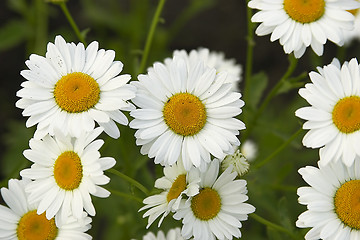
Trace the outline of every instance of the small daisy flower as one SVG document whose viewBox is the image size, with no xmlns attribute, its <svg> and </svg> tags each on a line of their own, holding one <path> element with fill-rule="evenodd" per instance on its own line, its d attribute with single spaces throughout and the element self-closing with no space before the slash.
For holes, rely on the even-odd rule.
<svg viewBox="0 0 360 240">
<path fill-rule="evenodd" d="M 48 219 L 45 217 L 46 213 L 38 215 L 37 212 L 37 205 L 31 204 L 28 200 L 28 195 L 24 190 L 31 181 L 23 179 L 25 180 L 10 179 L 8 183 L 8 188 L 1 188 L 1 194 L 5 202 L 10 207 L 7 207 L 0 205 L 0 239 L 5 240 L 53 240 L 59 240 L 76 239 L 83 240 L 92 239 L 92 237 L 84 232 L 91 228 L 91 218 L 87 217 L 87 214 L 83 212 L 79 221 L 71 216 L 67 217 L 65 222 L 58 226 L 54 218 Z"/>
<path fill-rule="evenodd" d="M 95 214 L 95 209 L 91 200 L 90 194 L 95 196 L 105 198 L 111 194 L 99 185 L 103 185 L 108 183 L 110 179 L 104 175 L 103 171 L 108 169 L 115 165 L 115 159 L 108 157 L 100 157 L 99 148 L 104 144 L 103 140 L 94 140 L 102 132 L 102 128 L 97 128 L 90 133 L 83 133 L 79 138 L 75 138 L 58 134 L 54 137 L 47 135 L 41 140 L 33 139 L 30 140 L 30 149 L 24 151 L 24 156 L 34 163 L 31 168 L 25 169 L 20 172 L 21 176 L 35 180 L 26 186 L 25 190 L 29 195 L 29 202 L 32 203 L 40 202 L 36 213 L 41 214 L 46 211 L 46 217 L 49 219 L 55 216 L 62 220 L 66 216 L 67 212 L 71 212 L 76 218 L 81 218 L 83 209 L 93 217 Z"/>
<path fill-rule="evenodd" d="M 250 165 L 246 158 L 245 157 L 240 151 L 239 149 L 236 149 L 234 153 L 230 155 L 227 155 L 221 163 L 221 167 L 224 172 L 229 166 L 232 166 L 233 171 L 237 173 L 239 175 L 237 176 L 242 176 L 246 174 L 249 171 Z"/>
<path fill-rule="evenodd" d="M 163 231 L 159 230 L 156 236 L 153 232 L 149 232 L 144 236 L 143 236 L 142 240 L 183 240 L 185 239 L 181 236 L 180 229 L 181 228 L 175 228 L 169 230 L 166 235 L 165 235 Z"/>
<path fill-rule="evenodd" d="M 226 82 L 232 83 L 233 88 L 231 89 L 234 91 L 239 91 L 239 82 L 241 81 L 241 77 L 242 69 L 241 65 L 237 64 L 236 63 L 235 59 L 225 59 L 225 56 L 223 52 L 219 52 L 211 51 L 206 48 L 200 48 L 197 50 L 192 50 L 188 53 L 184 50 L 176 50 L 173 52 L 173 56 L 181 56 L 187 60 L 188 67 L 195 66 L 198 61 L 204 61 L 205 65 L 211 68 L 215 68 L 218 73 L 222 71 L 228 71 L 228 76 Z M 167 59 L 164 61 L 166 62 L 169 60 Z"/>
<path fill-rule="evenodd" d="M 355 18 L 354 27 L 355 28 L 351 31 L 344 31 L 345 44 L 349 44 L 353 41 L 351 40 L 360 40 L 360 15 L 359 8 L 351 10 L 348 11 L 353 14 Z M 360 2 L 359 0 L 356 1 Z"/>
<path fill-rule="evenodd" d="M 127 117 L 119 110 L 131 110 L 134 106 L 127 101 L 135 96 L 135 88 L 127 83 L 130 79 L 130 75 L 119 75 L 124 65 L 119 61 L 114 61 L 115 52 L 111 50 L 98 49 L 98 42 L 94 41 L 85 49 L 83 44 L 66 43 L 62 36 L 57 36 L 54 43 L 48 43 L 46 57 L 39 56 L 34 54 L 25 62 L 29 69 L 21 71 L 21 75 L 28 80 L 22 83 L 22 89 L 17 92 L 17 96 L 22 98 L 16 102 L 17 108 L 24 109 L 23 116 L 30 116 L 26 123 L 27 128 L 38 124 L 34 137 L 40 139 L 47 134 L 54 135 L 54 128 L 62 129 L 64 135 L 68 134 L 78 137 L 82 131 L 93 131 L 96 121 L 108 135 L 114 138 L 118 138 L 120 134 L 115 122 L 125 125 L 129 123 Z"/>
<path fill-rule="evenodd" d="M 310 185 L 308 186 L 299 188 L 297 192 L 299 196 L 299 203 L 307 206 L 307 210 L 300 215 L 295 225 L 300 228 L 311 228 L 304 237 L 308 240 L 322 239 L 327 240 L 350 239 L 360 239 L 360 173 L 360 159 L 358 159 L 349 168 L 340 161 L 336 162 L 332 162 L 325 166 L 319 163 L 319 168 L 308 166 L 300 169 L 299 172 L 304 180 Z"/>
<path fill-rule="evenodd" d="M 358 145 L 360 138 L 360 68 L 357 61 L 354 57 L 350 62 L 345 62 L 342 67 L 337 59 L 323 68 L 318 68 L 319 73 L 314 72 L 310 72 L 309 76 L 312 82 L 305 85 L 305 88 L 300 88 L 299 93 L 311 106 L 301 108 L 296 111 L 295 115 L 303 119 L 307 120 L 302 127 L 309 130 L 303 138 L 304 146 L 312 148 L 320 148 L 320 162 L 326 164 L 332 160 L 337 161 L 340 157 L 344 163 L 349 166 L 354 162 L 355 156 L 360 156 L 360 149 Z"/>
<path fill-rule="evenodd" d="M 252 161 L 257 157 L 258 152 L 258 148 L 255 142 L 251 140 L 245 140 L 240 146 L 240 151 L 250 163 Z"/>
<path fill-rule="evenodd" d="M 346 10 L 359 8 L 359 3 L 354 0 L 311 0 L 307 1 L 301 0 L 274 0 L 270 1 L 264 0 L 251 0 L 247 6 L 261 11 L 255 13 L 251 20 L 253 22 L 259 22 L 261 23 L 256 30 L 256 35 L 263 36 L 271 33 L 270 41 L 275 41 L 279 39 L 280 44 L 283 45 L 285 53 L 289 54 L 293 51 L 296 58 L 300 58 L 304 53 L 306 48 L 310 46 L 317 55 L 321 56 L 323 53 L 323 45 L 329 40 L 342 47 L 344 41 L 344 31 L 349 31 L 353 29 L 354 21 L 354 16 Z"/>
<path fill-rule="evenodd" d="M 142 145 L 141 154 L 148 154 L 150 158 L 155 158 L 155 162 L 164 165 L 172 165 L 180 158 L 186 170 L 190 169 L 192 165 L 205 169 L 206 163 L 210 162 L 210 154 L 220 159 L 224 158 L 226 154 L 231 152 L 233 145 L 238 146 L 240 142 L 237 137 L 239 130 L 246 128 L 244 123 L 234 117 L 242 112 L 241 107 L 245 104 L 240 98 L 242 94 L 231 91 L 232 83 L 226 83 L 228 73 L 224 72 L 216 73 L 216 69 L 204 66 L 203 61 L 199 61 L 193 66 L 188 66 L 184 58 L 176 56 L 172 60 L 168 60 L 166 65 L 157 62 L 149 69 L 147 74 L 138 76 L 139 81 L 132 82 L 138 89 L 136 97 L 132 100 L 140 109 L 133 110 L 130 114 L 134 119 L 130 123 L 130 127 L 138 129 L 135 134 L 137 144 Z"/>
<path fill-rule="evenodd" d="M 181 162 L 179 162 L 171 166 L 165 167 L 163 168 L 164 176 L 155 181 L 155 187 L 164 190 L 162 193 L 151 196 L 144 199 L 143 203 L 147 204 L 138 211 L 148 209 L 142 217 L 148 217 L 148 223 L 147 228 L 161 215 L 158 225 L 159 228 L 164 218 L 168 215 L 170 211 L 173 212 L 178 209 L 181 200 L 183 196 L 193 196 L 199 192 L 199 185 L 200 180 L 199 173 L 194 167 L 188 172 L 185 170 Z"/>
<path fill-rule="evenodd" d="M 183 200 L 182 204 L 173 217 L 178 220 L 182 219 L 183 226 L 181 233 L 184 238 L 188 239 L 193 236 L 195 240 L 233 239 L 233 236 L 237 238 L 241 237 L 240 227 L 242 226 L 241 221 L 247 220 L 249 214 L 255 212 L 255 207 L 244 202 L 248 200 L 246 182 L 244 179 L 234 180 L 238 174 L 232 171 L 232 167 L 227 168 L 218 178 L 219 170 L 219 161 L 215 159 L 209 165 L 208 169 L 205 172 L 201 173 L 200 192 L 186 201 Z"/>
</svg>

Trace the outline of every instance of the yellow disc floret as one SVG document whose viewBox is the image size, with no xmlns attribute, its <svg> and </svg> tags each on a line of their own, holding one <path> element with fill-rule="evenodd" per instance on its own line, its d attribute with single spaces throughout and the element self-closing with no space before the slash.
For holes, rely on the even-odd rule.
<svg viewBox="0 0 360 240">
<path fill-rule="evenodd" d="M 186 136 L 191 136 L 197 134 L 204 126 L 206 122 L 206 111 L 204 105 L 199 98 L 189 93 L 178 93 L 169 98 L 165 104 L 163 109 L 163 113 L 164 119 L 169 128 L 179 135 Z"/>
<path fill-rule="evenodd" d="M 167 195 L 167 202 L 169 202 L 174 199 L 178 198 L 182 191 L 183 192 L 186 188 L 186 174 L 181 174 L 183 175 L 179 175 L 173 183 Z"/>
<path fill-rule="evenodd" d="M 54 177 L 57 184 L 60 188 L 67 190 L 72 190 L 78 188 L 81 182 L 83 175 L 83 169 L 80 158 L 75 152 L 71 151 L 66 151 L 59 156 L 55 162 L 54 169 Z"/>
<path fill-rule="evenodd" d="M 360 180 L 351 180 L 344 183 L 337 191 L 335 195 L 334 201 L 335 211 L 340 220 L 346 225 L 353 229 L 360 230 Z"/>
<path fill-rule="evenodd" d="M 321 18 L 323 15 L 325 11 L 325 1 L 323 0 L 284 0 L 284 9 L 289 16 L 289 17 L 295 21 L 302 23 L 309 23 L 314 22 Z"/>
<path fill-rule="evenodd" d="M 19 222 L 16 230 L 18 239 L 21 240 L 51 240 L 55 239 L 58 233 L 58 229 L 55 223 L 55 219 L 53 218 L 49 220 L 45 217 L 46 212 L 40 215 L 37 214 L 35 210 L 28 212 L 22 216 Z"/>
<path fill-rule="evenodd" d="M 217 216 L 217 215 L 220 211 L 221 207 L 221 200 L 219 195 L 218 192 L 213 189 L 209 188 L 205 188 L 200 190 L 199 194 L 198 194 L 192 198 L 191 203 L 191 207 L 192 211 L 194 214 L 194 216 L 201 220 L 207 221 Z"/>
<path fill-rule="evenodd" d="M 359 130 L 360 128 L 360 97 L 356 96 L 349 96 L 351 97 L 346 97 L 339 100 L 335 106 L 332 112 L 332 118 L 333 122 L 340 132 L 346 133 L 347 134 L 352 133 Z"/>
<path fill-rule="evenodd" d="M 93 107 L 100 99 L 100 89 L 98 83 L 90 76 L 84 73 L 78 72 L 73 72 L 75 73 L 70 73 L 62 77 L 56 84 L 54 88 L 54 97 L 57 104 L 61 109 L 67 112 L 72 113 L 78 113 L 86 111 Z"/>
</svg>

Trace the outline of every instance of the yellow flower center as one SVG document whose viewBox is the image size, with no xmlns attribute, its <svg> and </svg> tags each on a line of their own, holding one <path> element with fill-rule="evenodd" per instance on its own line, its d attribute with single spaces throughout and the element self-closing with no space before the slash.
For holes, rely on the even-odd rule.
<svg viewBox="0 0 360 240">
<path fill-rule="evenodd" d="M 309 23 L 314 22 L 321 18 L 323 15 L 325 11 L 325 1 L 323 0 L 284 0 L 283 5 L 284 3 L 284 9 L 289 16 L 291 18 L 295 21 L 302 23 Z"/>
<path fill-rule="evenodd" d="M 351 180 L 344 183 L 337 191 L 334 199 L 335 211 L 340 220 L 346 225 L 353 229 L 360 230 L 360 180 Z"/>
<path fill-rule="evenodd" d="M 191 203 L 191 208 L 195 216 L 199 219 L 206 221 L 216 217 L 219 212 L 221 208 L 221 200 L 219 194 L 214 190 L 210 188 L 205 188 L 201 190 L 200 190 L 199 194 L 198 194 L 192 198 Z"/>
<path fill-rule="evenodd" d="M 356 96 L 349 96 L 351 97 L 346 97 L 342 99 L 340 99 L 334 107 L 332 114 L 332 118 L 333 122 L 340 132 L 347 133 L 352 133 L 359 130 L 360 128 L 360 97 Z"/>
<path fill-rule="evenodd" d="M 81 72 L 74 72 L 62 77 L 56 84 L 54 90 L 54 97 L 57 104 L 61 109 L 67 112 L 72 113 L 77 113 L 86 111 L 91 108 L 99 101 L 100 97 L 100 89 L 98 83 L 90 76 Z"/>
<path fill-rule="evenodd" d="M 56 226 L 54 218 L 49 220 L 45 217 L 46 212 L 40 215 L 37 214 L 35 210 L 28 212 L 22 216 L 18 224 L 17 229 L 17 236 L 19 240 L 51 240 L 55 239 L 58 233 L 58 229 Z"/>
<path fill-rule="evenodd" d="M 179 135 L 186 136 L 191 136 L 197 134 L 204 126 L 206 122 L 206 112 L 204 104 L 200 100 L 199 98 L 189 93 L 179 93 L 170 97 L 165 104 L 163 109 L 163 113 L 164 119 L 169 128 Z"/>
<path fill-rule="evenodd" d="M 60 188 L 67 190 L 72 190 L 78 188 L 81 182 L 83 175 L 83 170 L 80 158 L 79 157 L 75 152 L 71 151 L 68 151 L 64 152 L 59 156 L 55 162 L 54 169 L 54 177 L 57 184 Z"/>
<path fill-rule="evenodd" d="M 178 198 L 178 197 L 181 193 L 182 192 L 186 189 L 186 175 L 184 174 L 180 175 L 179 175 L 173 183 L 167 195 L 167 202 L 169 202 L 174 199 Z"/>
</svg>

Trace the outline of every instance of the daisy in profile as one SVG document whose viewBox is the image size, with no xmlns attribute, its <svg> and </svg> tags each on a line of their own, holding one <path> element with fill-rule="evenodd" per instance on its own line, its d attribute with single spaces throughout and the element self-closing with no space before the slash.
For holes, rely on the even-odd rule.
<svg viewBox="0 0 360 240">
<path fill-rule="evenodd" d="M 185 239 L 181 236 L 180 229 L 181 228 L 175 228 L 169 230 L 166 235 L 165 235 L 163 231 L 159 230 L 156 236 L 154 233 L 150 232 L 143 236 L 142 240 L 183 240 Z"/>
<path fill-rule="evenodd" d="M 300 228 L 311 228 L 304 237 L 308 240 L 322 239 L 326 240 L 351 239 L 360 239 L 360 210 L 359 206 L 360 192 L 360 159 L 357 159 L 349 168 L 340 161 L 336 162 L 332 162 L 325 166 L 319 163 L 319 168 L 308 166 L 300 169 L 299 172 L 304 180 L 310 185 L 308 186 L 299 188 L 297 192 L 299 196 L 299 203 L 307 206 L 307 210 L 300 215 L 295 225 Z"/>
<path fill-rule="evenodd" d="M 171 166 L 164 167 L 163 172 L 164 172 L 164 176 L 156 180 L 155 187 L 164 191 L 159 194 L 153 195 L 148 197 L 144 199 L 143 203 L 147 204 L 138 211 L 140 211 L 148 209 L 142 217 L 149 217 L 148 222 L 147 229 L 160 215 L 161 217 L 158 224 L 159 228 L 163 220 L 169 213 L 176 211 L 179 207 L 180 202 L 183 197 L 188 197 L 193 196 L 199 192 L 199 185 L 200 179 L 198 170 L 192 168 L 188 173 L 184 168 L 181 161 Z"/>
<path fill-rule="evenodd" d="M 127 101 L 135 96 L 135 88 L 127 83 L 130 79 L 130 75 L 119 75 L 124 65 L 119 61 L 114 61 L 115 52 L 111 50 L 98 49 L 99 45 L 95 40 L 85 49 L 83 44 L 66 43 L 62 36 L 57 36 L 54 43 L 48 43 L 46 57 L 33 54 L 25 63 L 29 69 L 21 71 L 21 75 L 27 80 L 21 84 L 23 88 L 17 92 L 17 96 L 21 98 L 16 103 L 17 108 L 24 109 L 23 116 L 30 116 L 26 123 L 27 128 L 38 124 L 34 137 L 40 139 L 47 134 L 54 135 L 54 128 L 62 129 L 64 135 L 68 134 L 78 137 L 82 131 L 93 131 L 96 121 L 110 137 L 117 138 L 121 135 L 115 122 L 125 125 L 129 122 L 126 117 L 120 110 L 131 110 L 134 106 Z"/>
<path fill-rule="evenodd" d="M 205 172 L 201 173 L 200 192 L 183 203 L 173 216 L 177 220 L 182 219 L 183 226 L 181 232 L 182 236 L 187 239 L 194 237 L 194 240 L 206 240 L 225 239 L 240 238 L 241 234 L 240 229 L 242 225 L 241 222 L 247 220 L 249 214 L 255 212 L 255 207 L 245 202 L 249 199 L 247 195 L 246 181 L 242 179 L 234 180 L 238 174 L 232 171 L 232 167 L 227 168 L 219 177 L 219 161 L 215 158 L 208 166 L 208 168 Z"/>
<path fill-rule="evenodd" d="M 216 69 L 205 66 L 203 61 L 199 61 L 188 67 L 187 60 L 179 56 L 175 56 L 172 60 L 168 60 L 166 65 L 158 62 L 148 69 L 148 73 L 139 75 L 139 81 L 132 82 L 138 89 L 136 97 L 132 100 L 139 108 L 129 114 L 135 119 L 130 122 L 130 127 L 138 129 L 135 134 L 137 144 L 142 145 L 141 154 L 147 154 L 151 158 L 155 158 L 155 162 L 164 165 L 173 165 L 180 158 L 186 170 L 190 169 L 192 165 L 205 169 L 206 163 L 210 162 L 210 154 L 220 159 L 231 153 L 233 145 L 238 146 L 240 142 L 237 137 L 239 130 L 246 128 L 244 123 L 234 117 L 242 112 L 241 108 L 244 104 L 239 93 L 231 91 L 232 83 L 226 83 L 228 74 L 224 72 L 216 73 Z"/>
<path fill-rule="evenodd" d="M 237 64 L 236 63 L 235 59 L 225 59 L 225 56 L 223 52 L 219 52 L 211 51 L 206 48 L 200 48 L 197 50 L 192 50 L 188 53 L 184 50 L 176 50 L 173 52 L 173 56 L 180 56 L 187 59 L 187 63 L 189 68 L 196 65 L 197 61 L 204 61 L 205 65 L 211 68 L 215 68 L 217 72 L 227 71 L 228 75 L 226 82 L 232 83 L 233 89 L 235 91 L 239 91 L 239 82 L 241 81 L 241 77 L 242 69 L 241 65 Z M 165 62 L 169 61 L 171 59 L 166 59 Z"/>
<path fill-rule="evenodd" d="M 302 127 L 309 130 L 303 138 L 304 146 L 312 148 L 320 148 L 320 163 L 326 164 L 333 160 L 334 161 L 341 159 L 348 167 L 352 164 L 356 156 L 360 156 L 360 149 L 358 145 L 360 141 L 360 68 L 357 61 L 354 57 L 350 62 L 345 62 L 341 67 L 338 60 L 334 59 L 332 63 L 322 68 L 318 68 L 319 73 L 311 71 L 309 75 L 312 82 L 305 85 L 305 88 L 300 88 L 299 93 L 311 106 L 301 108 L 296 111 L 295 115 L 303 119 L 307 120 Z"/>
<path fill-rule="evenodd" d="M 351 31 L 344 31 L 345 44 L 349 44 L 354 40 L 360 41 L 360 15 L 359 8 L 356 9 L 350 10 L 348 11 L 353 14 L 355 18 L 354 27 L 355 28 Z M 359 0 L 356 1 L 360 2 Z"/>
<path fill-rule="evenodd" d="M 24 156 L 29 160 L 33 162 L 31 168 L 25 169 L 20 172 L 21 176 L 34 180 L 26 186 L 25 190 L 29 195 L 29 201 L 31 204 L 39 202 L 37 213 L 42 215 L 46 210 L 46 216 L 48 220 L 55 216 L 62 221 L 69 211 L 76 218 L 81 218 L 83 209 L 93 217 L 95 214 L 95 209 L 91 200 L 90 194 L 95 196 L 105 198 L 111 194 L 99 185 L 103 185 L 109 183 L 109 178 L 105 176 L 103 171 L 108 169 L 115 165 L 115 159 L 108 157 L 100 158 L 99 148 L 104 144 L 103 140 L 94 140 L 103 131 L 100 127 L 95 129 L 90 133 L 83 133 L 79 138 L 75 138 L 58 134 L 55 136 L 46 135 L 42 140 L 34 139 L 30 140 L 30 149 L 24 151 Z"/>
<path fill-rule="evenodd" d="M 10 179 L 8 183 L 8 188 L 1 188 L 1 194 L 8 207 L 0 205 L 0 239 L 7 240 L 11 239 L 26 240 L 59 240 L 74 239 L 83 240 L 92 239 L 92 237 L 84 232 L 91 228 L 91 218 L 88 217 L 86 213 L 82 212 L 81 217 L 79 221 L 71 216 L 68 216 L 65 221 L 60 225 L 56 223 L 54 218 L 48 219 L 45 217 L 46 213 L 38 215 L 37 212 L 37 204 L 31 204 L 28 200 L 28 195 L 24 190 L 31 181 L 29 180 L 24 180 Z"/>
<path fill-rule="evenodd" d="M 250 165 L 246 158 L 240 151 L 240 149 L 235 149 L 234 153 L 232 154 L 227 155 L 221 163 L 221 168 L 224 172 L 228 167 L 232 166 L 233 171 L 237 173 L 239 177 L 244 175 L 249 171 Z"/>
<path fill-rule="evenodd" d="M 310 0 L 306 1 L 302 0 L 275 0 L 271 1 L 263 0 L 250 0 L 248 7 L 260 10 L 252 17 L 251 21 L 261 23 L 256 30 L 256 34 L 260 36 L 271 34 L 271 41 L 279 40 L 284 49 L 285 53 L 289 54 L 293 51 L 296 58 L 300 58 L 304 53 L 306 48 L 310 46 L 317 55 L 321 56 L 323 53 L 323 45 L 329 40 L 342 47 L 344 41 L 344 31 L 349 31 L 353 29 L 354 21 L 354 16 L 346 10 L 356 9 L 360 7 L 359 3 L 355 0 Z"/>
</svg>

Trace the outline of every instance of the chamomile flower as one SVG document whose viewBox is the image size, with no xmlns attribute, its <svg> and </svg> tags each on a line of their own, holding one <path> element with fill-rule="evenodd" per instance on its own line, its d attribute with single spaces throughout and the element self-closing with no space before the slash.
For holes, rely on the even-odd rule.
<svg viewBox="0 0 360 240">
<path fill-rule="evenodd" d="M 344 31 L 345 44 L 349 44 L 354 40 L 360 41 L 360 15 L 359 8 L 356 9 L 350 10 L 348 11 L 353 14 L 355 18 L 354 27 L 355 28 L 351 31 Z M 356 1 L 360 2 L 359 0 Z"/>
<path fill-rule="evenodd" d="M 270 1 L 264 0 L 251 0 L 248 5 L 249 7 L 260 10 L 251 18 L 252 22 L 259 22 L 261 23 L 256 30 L 256 34 L 260 36 L 271 34 L 271 41 L 279 40 L 284 49 L 285 53 L 289 54 L 293 51 L 296 58 L 300 58 L 304 53 L 306 48 L 310 46 L 317 55 L 321 56 L 323 53 L 323 45 L 329 40 L 340 46 L 344 44 L 344 37 L 343 32 L 352 30 L 354 23 L 354 16 L 346 10 L 359 8 L 359 3 L 354 0 L 311 0 L 307 1 L 299 0 L 274 0 Z"/>
<path fill-rule="evenodd" d="M 173 216 L 177 220 L 182 219 L 183 226 L 181 232 L 182 235 L 186 240 L 193 236 L 195 240 L 231 239 L 234 237 L 238 238 L 241 237 L 240 227 L 242 226 L 241 221 L 247 220 L 249 214 L 255 212 L 255 207 L 244 202 L 248 200 L 246 182 L 244 179 L 234 180 L 238 174 L 232 171 L 232 167 L 227 168 L 218 178 L 219 170 L 219 161 L 215 158 L 208 166 L 208 168 L 205 172 L 201 173 L 200 192 L 183 203 Z"/>
<path fill-rule="evenodd" d="M 187 63 L 189 67 L 195 66 L 198 61 L 204 61 L 205 65 L 216 69 L 216 72 L 227 71 L 228 75 L 226 82 L 232 83 L 233 89 L 235 91 L 239 91 L 239 82 L 241 81 L 241 77 L 242 69 L 241 65 L 237 64 L 236 63 L 235 59 L 226 59 L 223 52 L 219 52 L 211 51 L 206 48 L 200 48 L 197 50 L 192 50 L 188 53 L 184 50 L 176 50 L 173 52 L 173 56 L 180 56 L 187 59 Z M 169 61 L 167 59 L 165 62 Z"/>
<path fill-rule="evenodd" d="M 83 240 L 92 239 L 91 236 L 85 233 L 89 229 L 91 228 L 91 218 L 87 217 L 86 213 L 82 212 L 81 219 L 78 220 L 69 215 L 62 224 L 58 225 L 54 218 L 48 219 L 45 217 L 46 213 L 38 215 L 37 212 L 37 204 L 31 204 L 28 200 L 28 195 L 24 190 L 31 181 L 28 179 L 20 180 L 14 179 L 10 179 L 8 183 L 8 188 L 1 188 L 1 194 L 8 207 L 0 205 L 0 240 L 59 240 L 76 239 Z"/>
<path fill-rule="evenodd" d="M 139 108 L 129 114 L 135 119 L 130 122 L 130 127 L 138 129 L 135 134 L 137 144 L 142 145 L 141 154 L 147 154 L 151 158 L 155 158 L 155 162 L 164 165 L 173 165 L 180 158 L 186 170 L 190 169 L 193 165 L 204 170 L 206 163 L 210 162 L 210 154 L 220 159 L 224 158 L 226 154 L 231 152 L 233 145 L 238 146 L 240 142 L 237 137 L 239 130 L 246 128 L 244 123 L 235 118 L 240 113 L 244 103 L 240 98 L 242 94 L 231 91 L 232 83 L 226 83 L 228 74 L 224 72 L 216 73 L 216 69 L 205 66 L 202 60 L 189 67 L 183 57 L 175 56 L 172 60 L 168 60 L 166 65 L 158 62 L 148 69 L 148 73 L 139 75 L 139 81 L 132 82 L 138 89 L 136 97 L 132 100 Z"/>
<path fill-rule="evenodd" d="M 46 135 L 42 140 L 30 139 L 30 149 L 24 151 L 24 156 L 29 160 L 33 162 L 31 168 L 25 169 L 20 172 L 21 176 L 35 180 L 26 186 L 25 190 L 29 195 L 29 201 L 31 204 L 39 202 L 37 213 L 42 215 L 46 210 L 46 216 L 49 220 L 55 216 L 62 220 L 66 215 L 70 211 L 75 218 L 81 218 L 83 209 L 93 217 L 95 214 L 95 209 L 91 200 L 90 194 L 99 197 L 108 197 L 110 193 L 98 185 L 103 185 L 108 183 L 110 179 L 104 175 L 103 171 L 108 169 L 115 165 L 115 159 L 108 157 L 100 157 L 99 148 L 104 144 L 103 140 L 94 140 L 103 131 L 100 127 L 95 129 L 90 133 L 83 133 L 79 138 L 75 138 L 58 134 L 55 136 Z"/>
<path fill-rule="evenodd" d="M 356 156 L 360 156 L 360 149 L 358 145 L 360 141 L 360 68 L 357 61 L 354 57 L 350 62 L 346 62 L 341 66 L 337 59 L 323 68 L 318 68 L 319 73 L 314 72 L 310 72 L 309 76 L 312 82 L 305 85 L 305 88 L 300 88 L 299 93 L 311 106 L 301 108 L 296 111 L 295 115 L 303 119 L 307 120 L 302 127 L 309 130 L 303 138 L 304 146 L 312 148 L 320 148 L 320 163 L 326 164 L 333 160 L 334 161 L 341 159 L 348 167 L 352 164 Z"/>
<path fill-rule="evenodd" d="M 222 162 L 221 163 L 221 167 L 224 172 L 228 167 L 232 166 L 233 171 L 237 173 L 239 175 L 237 176 L 242 176 L 246 174 L 248 171 L 250 167 L 250 165 L 246 158 L 240 151 L 240 149 L 236 149 L 234 153 L 226 156 Z"/>
<path fill-rule="evenodd" d="M 199 173 L 194 167 L 188 173 L 183 166 L 181 161 L 171 166 L 164 167 L 163 172 L 164 172 L 164 176 L 156 180 L 155 187 L 159 189 L 165 190 L 159 194 L 153 195 L 148 197 L 144 199 L 143 203 L 147 204 L 138 211 L 140 211 L 148 209 L 142 217 L 148 217 L 148 223 L 147 228 L 161 215 L 158 225 L 159 228 L 164 218 L 168 215 L 170 211 L 172 212 L 176 211 L 179 207 L 180 202 L 183 196 L 190 197 L 188 196 L 193 196 L 199 192 L 199 185 L 200 180 Z"/>
<path fill-rule="evenodd" d="M 22 83 L 22 88 L 17 92 L 17 96 L 21 98 L 15 103 L 18 108 L 24 109 L 23 116 L 30 116 L 26 123 L 27 128 L 38 124 L 34 137 L 40 139 L 47 134 L 54 135 L 54 128 L 62 129 L 64 135 L 69 134 L 78 137 L 82 131 L 93 131 L 96 121 L 108 135 L 114 138 L 118 138 L 120 134 L 115 122 L 125 125 L 128 123 L 127 117 L 119 110 L 131 110 L 134 106 L 127 101 L 135 96 L 135 88 L 127 83 L 130 79 L 130 75 L 119 75 L 124 65 L 119 61 L 114 61 L 115 52 L 111 50 L 98 49 L 98 42 L 94 41 L 85 49 L 83 44 L 66 43 L 62 36 L 57 36 L 54 43 L 48 43 L 46 57 L 34 54 L 25 62 L 29 69 L 21 71 L 21 75 L 28 80 Z"/>
<path fill-rule="evenodd" d="M 304 237 L 308 240 L 322 239 L 327 240 L 350 239 L 356 239 L 360 238 L 360 205 L 359 201 L 360 197 L 360 159 L 357 159 L 349 168 L 340 161 L 336 162 L 332 162 L 325 166 L 319 163 L 319 168 L 308 166 L 300 169 L 299 172 L 305 181 L 309 186 L 299 188 L 297 192 L 299 196 L 299 203 L 307 206 L 307 210 L 300 215 L 295 225 L 300 228 L 311 228 Z"/>
<path fill-rule="evenodd" d="M 153 232 L 149 232 L 144 236 L 143 236 L 142 240 L 183 240 L 185 239 L 181 236 L 180 229 L 181 228 L 175 228 L 169 230 L 166 235 L 165 235 L 163 231 L 159 230 L 156 236 Z"/>
</svg>

